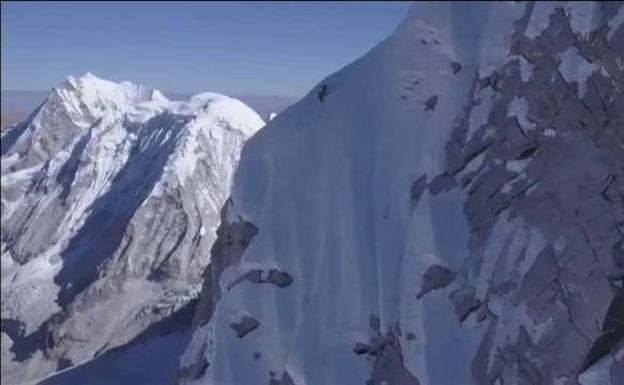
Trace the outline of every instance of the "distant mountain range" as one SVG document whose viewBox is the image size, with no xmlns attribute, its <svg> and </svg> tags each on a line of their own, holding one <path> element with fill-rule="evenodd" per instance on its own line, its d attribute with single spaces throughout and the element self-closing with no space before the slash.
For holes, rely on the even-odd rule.
<svg viewBox="0 0 624 385">
<path fill-rule="evenodd" d="M 1 93 L 1 122 L 0 127 L 4 128 L 8 125 L 19 122 L 25 119 L 27 115 L 43 102 L 49 93 L 48 91 L 32 91 L 10 90 L 3 90 Z M 232 96 L 245 103 L 257 112 L 263 119 L 268 120 L 268 116 L 272 113 L 278 113 L 297 101 L 298 97 L 273 95 L 243 94 Z M 167 92 L 162 92 L 169 100 L 188 100 L 192 93 Z"/>
</svg>

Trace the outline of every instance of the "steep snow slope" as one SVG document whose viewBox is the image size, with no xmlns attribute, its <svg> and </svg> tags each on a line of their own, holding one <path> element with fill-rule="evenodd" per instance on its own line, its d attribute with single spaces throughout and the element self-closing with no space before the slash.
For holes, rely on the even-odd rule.
<svg viewBox="0 0 624 385">
<path fill-rule="evenodd" d="M 426 3 L 417 3 L 394 34 L 356 62 L 324 80 L 300 102 L 278 116 L 244 146 L 230 201 L 225 204 L 195 318 L 196 332 L 180 363 L 180 384 L 419 384 L 442 385 L 481 384 L 621 384 L 624 380 L 623 326 L 624 136 L 624 30 L 621 3 Z"/>
<path fill-rule="evenodd" d="M 214 241 L 220 208 L 228 194 L 242 143 L 264 124 L 257 114 L 240 102 L 222 95 L 208 93 L 196 95 L 186 102 L 171 102 L 157 91 L 124 82 L 117 84 L 88 74 L 79 78 L 70 77 L 53 90 L 45 102 L 24 122 L 10 128 L 2 137 L 2 378 L 10 383 L 21 383 L 88 360 L 121 345 L 134 344 L 156 325 L 164 329 L 199 291 L 200 275 L 209 260 L 209 249 Z M 186 318 L 190 321 L 193 311 L 188 309 Z M 170 325 L 177 331 L 181 325 Z"/>
</svg>

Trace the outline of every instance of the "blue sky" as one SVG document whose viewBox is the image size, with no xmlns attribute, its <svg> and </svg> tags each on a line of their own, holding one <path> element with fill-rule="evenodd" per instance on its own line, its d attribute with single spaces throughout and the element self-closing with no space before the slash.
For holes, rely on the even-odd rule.
<svg viewBox="0 0 624 385">
<path fill-rule="evenodd" d="M 362 55 L 394 30 L 409 7 L 409 2 L 116 2 L 109 3 L 51 2 L 43 3 L 2 1 L 2 27 L 1 78 L 3 90 L 47 90 L 70 74 L 79 75 L 89 71 L 101 77 L 117 81 L 128 80 L 168 91 L 182 92 L 211 91 L 238 94 L 244 93 L 298 96 L 303 94 L 318 81 Z"/>
</svg>

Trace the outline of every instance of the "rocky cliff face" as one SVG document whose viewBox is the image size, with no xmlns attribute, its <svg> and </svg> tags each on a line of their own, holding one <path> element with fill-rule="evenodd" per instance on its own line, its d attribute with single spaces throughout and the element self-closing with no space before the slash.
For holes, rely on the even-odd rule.
<svg viewBox="0 0 624 385">
<path fill-rule="evenodd" d="M 185 384 L 465 384 L 614 385 L 624 382 L 624 269 L 624 6 L 620 3 L 540 3 L 509 2 L 484 4 L 417 3 L 394 34 L 362 58 L 321 82 L 307 97 L 274 119 L 245 145 L 230 200 L 225 204 L 195 318 L 196 330 L 181 362 L 177 380 Z"/>
<path fill-rule="evenodd" d="M 35 381 L 55 371 L 87 362 L 110 351 L 189 327 L 195 298 L 201 283 L 201 271 L 206 267 L 219 219 L 219 209 L 229 194 L 231 180 L 243 142 L 264 124 L 258 115 L 239 101 L 217 94 L 199 94 L 184 102 L 170 102 L 156 90 L 150 90 L 125 82 L 118 84 L 88 74 L 80 78 L 71 77 L 55 88 L 47 99 L 27 120 L 2 133 L 2 378 L 10 383 Z"/>
</svg>

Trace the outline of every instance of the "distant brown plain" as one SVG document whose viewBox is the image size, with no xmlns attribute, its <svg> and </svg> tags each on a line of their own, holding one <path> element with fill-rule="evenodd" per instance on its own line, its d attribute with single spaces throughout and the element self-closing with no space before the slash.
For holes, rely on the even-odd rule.
<svg viewBox="0 0 624 385">
<path fill-rule="evenodd" d="M 1 119 L 0 126 L 3 129 L 8 126 L 17 122 L 23 121 L 27 117 L 27 112 L 23 111 L 10 109 L 4 107 L 0 112 L 0 117 Z"/>
</svg>

